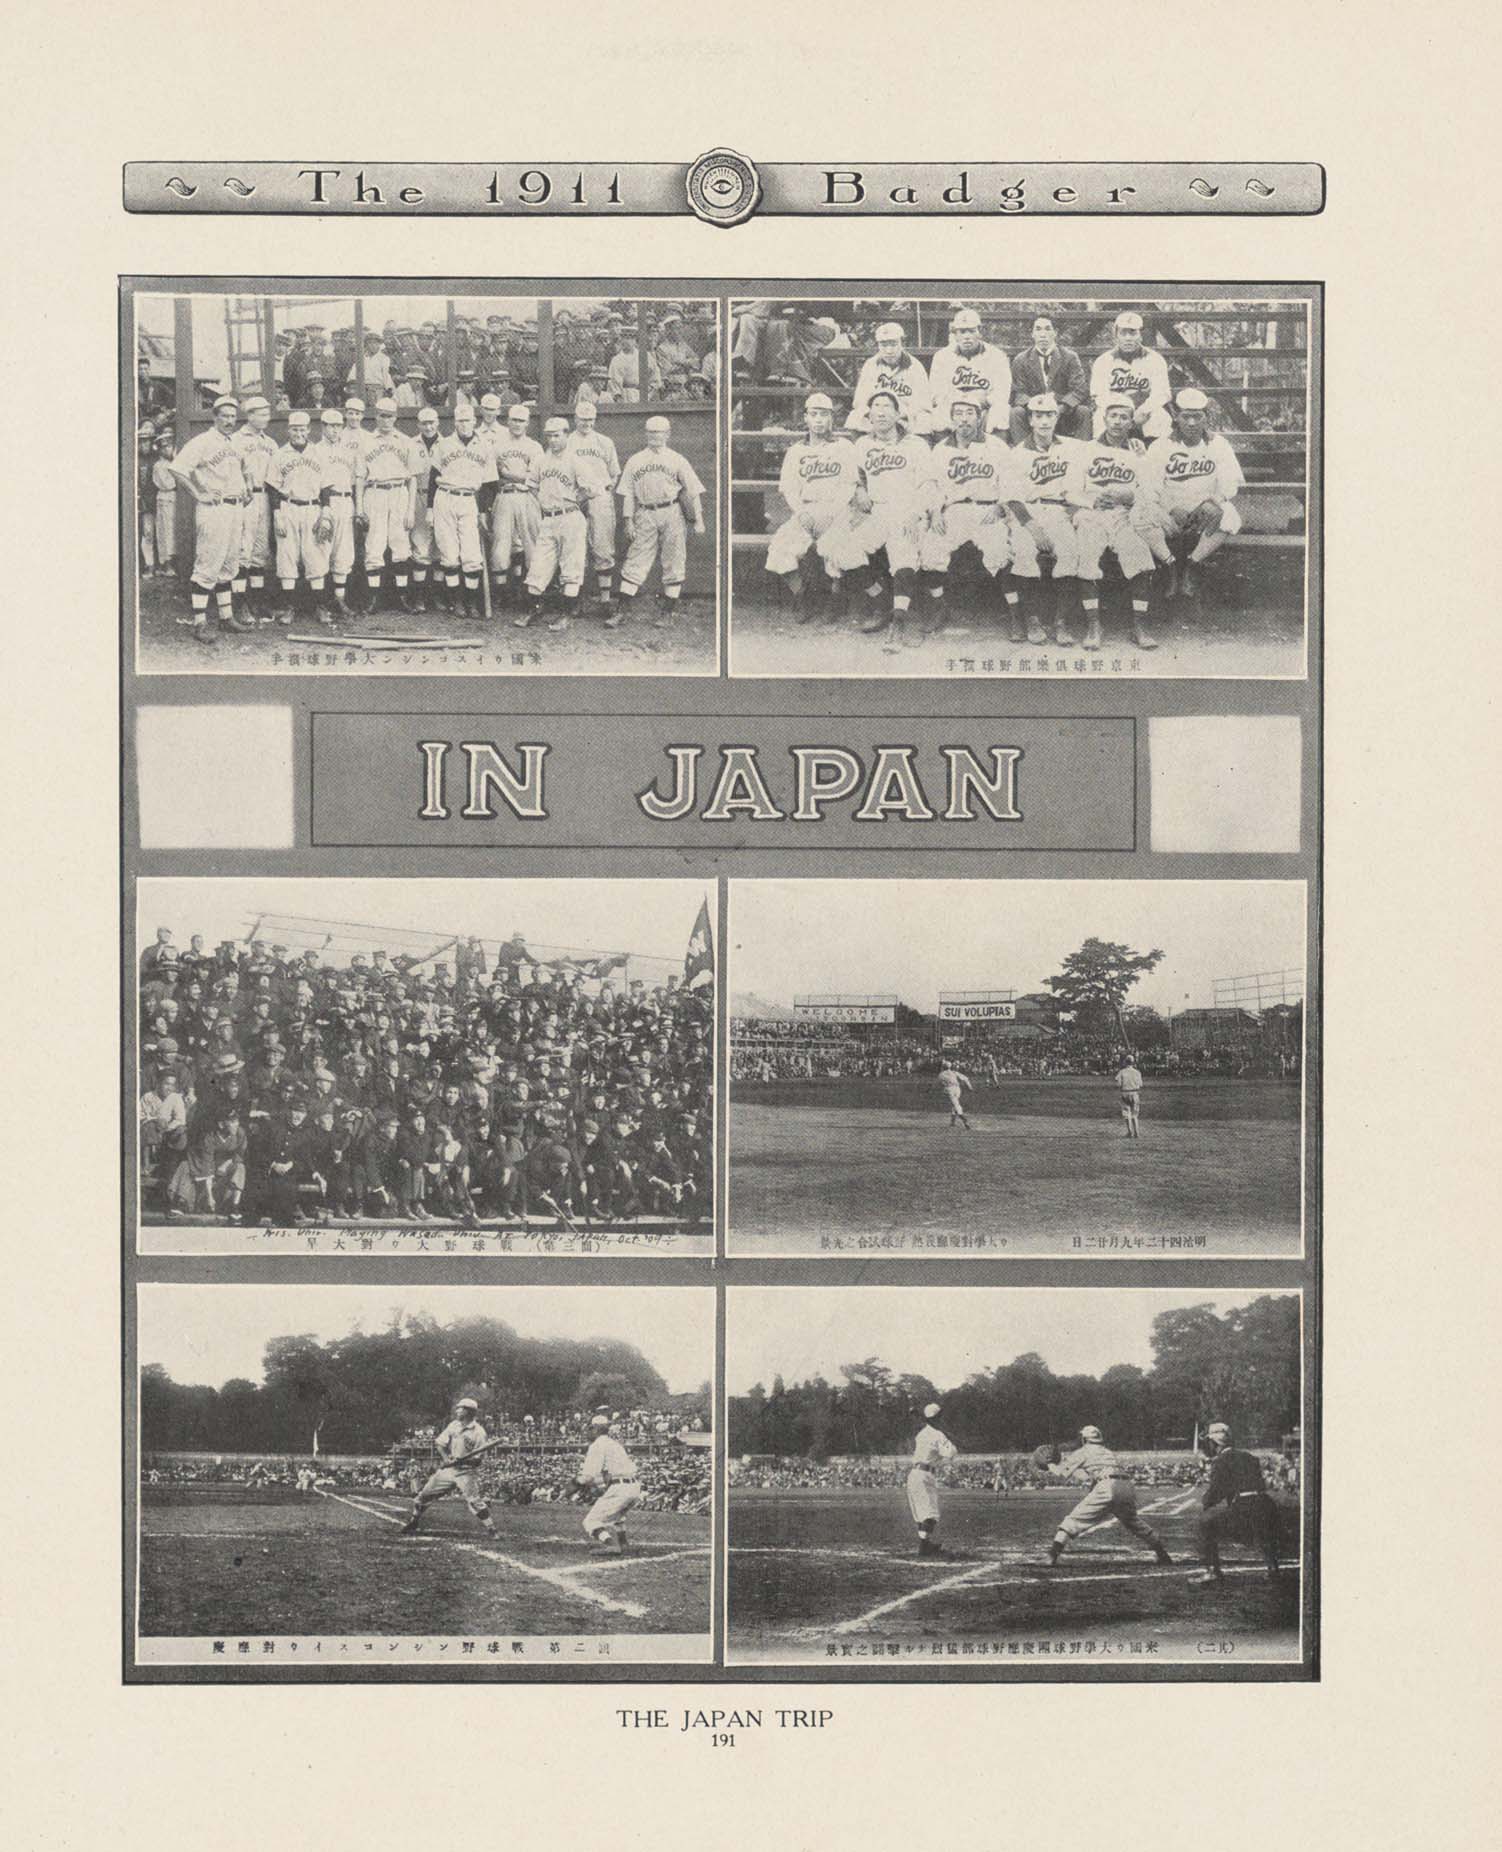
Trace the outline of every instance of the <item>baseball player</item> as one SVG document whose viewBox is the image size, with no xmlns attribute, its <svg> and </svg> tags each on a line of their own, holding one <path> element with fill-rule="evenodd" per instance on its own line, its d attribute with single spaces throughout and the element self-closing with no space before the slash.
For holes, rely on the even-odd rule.
<svg viewBox="0 0 1502 1852">
<path fill-rule="evenodd" d="M 1079 440 L 1057 436 L 1060 406 L 1053 393 L 1044 391 L 1027 400 L 1028 434 L 1010 452 L 1009 510 L 1012 520 L 1013 575 L 1035 588 L 1026 610 L 1013 606 L 1012 641 L 1019 641 L 1017 618 L 1026 616 L 1026 641 L 1035 645 L 1047 643 L 1045 617 L 1049 604 L 1054 605 L 1055 641 L 1062 647 L 1074 642 L 1057 588 L 1064 579 L 1077 576 L 1078 540 L 1069 505 L 1069 489 L 1078 472 Z M 1043 595 L 1043 580 L 1050 580 L 1050 595 Z"/>
<path fill-rule="evenodd" d="M 951 321 L 949 343 L 935 354 L 929 369 L 935 429 L 952 429 L 952 407 L 958 399 L 984 405 L 982 434 L 1006 436 L 1011 392 L 1011 366 L 1005 351 L 984 341 L 980 316 L 973 308 L 960 310 Z"/>
<path fill-rule="evenodd" d="M 156 568 L 159 574 L 175 576 L 177 569 L 177 508 L 178 484 L 172 469 L 175 441 L 170 430 L 155 435 L 151 479 L 156 492 L 154 507 Z"/>
<path fill-rule="evenodd" d="M 931 604 L 937 610 L 945 595 L 946 579 L 955 552 L 967 543 L 976 546 L 985 570 L 994 580 L 1011 558 L 1010 534 L 1001 497 L 1009 477 L 1009 453 L 1002 440 L 985 433 L 990 410 L 987 401 L 955 396 L 945 412 L 949 434 L 935 445 L 930 457 L 938 488 L 938 501 L 920 538 L 919 558 Z"/>
<path fill-rule="evenodd" d="M 358 395 L 351 395 L 343 401 L 344 427 L 341 440 L 350 455 L 353 475 L 357 478 L 368 471 L 369 448 L 374 434 L 365 426 L 366 404 Z M 349 610 L 368 610 L 373 600 L 369 577 L 364 571 L 363 547 L 355 544 L 364 532 L 358 490 L 353 494 L 351 564 L 345 589 L 345 598 Z"/>
<path fill-rule="evenodd" d="M 460 401 L 455 412 L 453 433 L 437 441 L 429 454 L 433 535 L 443 576 L 438 606 L 457 615 L 483 616 L 479 577 L 484 567 L 480 525 L 495 496 L 498 477 L 495 461 L 488 447 L 476 441 L 476 420 L 472 402 Z"/>
<path fill-rule="evenodd" d="M 427 612 L 427 589 L 430 570 L 434 564 L 432 457 L 440 436 L 439 414 L 435 408 L 425 405 L 417 413 L 417 433 L 414 456 L 417 472 L 414 481 L 414 519 L 409 539 L 413 582 L 411 608 L 418 613 Z"/>
<path fill-rule="evenodd" d="M 607 607 L 611 605 L 616 552 L 616 510 L 615 491 L 621 475 L 621 466 L 614 442 L 597 428 L 597 408 L 593 400 L 583 399 L 574 406 L 574 429 L 566 445 L 589 484 L 585 503 L 590 567 L 594 571 L 599 601 Z M 613 612 L 606 617 L 606 627 L 615 628 L 620 619 Z"/>
<path fill-rule="evenodd" d="M 1230 1426 L 1223 1422 L 1213 1422 L 1205 1433 L 1212 1460 L 1197 1529 L 1202 1568 L 1188 1579 L 1197 1586 L 1219 1584 L 1223 1578 L 1219 1552 L 1220 1541 L 1231 1536 L 1253 1544 L 1261 1550 L 1270 1582 L 1280 1580 L 1280 1523 L 1277 1507 L 1266 1489 L 1261 1462 L 1252 1453 L 1234 1447 Z"/>
<path fill-rule="evenodd" d="M 455 1403 L 453 1418 L 437 1437 L 435 1443 L 441 1464 L 428 1478 L 415 1497 L 410 1517 L 402 1529 L 401 1535 L 416 1534 L 427 1506 L 453 1494 L 462 1497 L 471 1513 L 489 1535 L 498 1535 L 490 1518 L 490 1506 L 480 1487 L 477 1471 L 472 1464 L 466 1468 L 465 1461 L 485 1445 L 487 1438 L 486 1430 L 477 1418 L 477 1404 L 473 1398 L 463 1397 Z"/>
<path fill-rule="evenodd" d="M 322 463 L 324 479 L 322 499 L 333 528 L 328 548 L 332 604 L 338 615 L 351 615 L 345 588 L 355 560 L 355 512 L 357 488 L 363 496 L 364 468 L 362 434 L 349 434 L 342 410 L 331 406 L 320 413 Z"/>
<path fill-rule="evenodd" d="M 577 1485 L 596 1488 L 599 1494 L 584 1517 L 583 1528 L 593 1544 L 603 1548 L 613 1542 L 617 1551 L 623 1555 L 628 1547 L 623 1518 L 644 1496 L 630 1455 L 610 1429 L 609 1417 L 598 1413 L 591 1419 L 592 1439 L 576 1478 Z"/>
<path fill-rule="evenodd" d="M 190 439 L 169 463 L 175 480 L 190 491 L 195 501 L 194 560 L 191 577 L 191 624 L 198 642 L 211 645 L 218 640 L 207 623 L 210 598 L 214 601 L 219 622 L 227 628 L 243 631 L 252 628 L 233 609 L 233 584 L 240 574 L 244 518 L 249 492 L 243 456 L 231 440 L 239 420 L 238 400 L 225 394 L 213 402 L 213 425 Z"/>
<path fill-rule="evenodd" d="M 289 626 L 293 619 L 293 603 L 299 576 L 304 579 L 314 605 L 322 605 L 329 564 L 329 540 L 333 532 L 323 504 L 325 446 L 310 446 L 311 418 L 305 410 L 289 413 L 287 442 L 276 451 L 268 468 L 266 483 L 275 548 L 280 601 L 272 615 L 275 622 Z"/>
<path fill-rule="evenodd" d="M 538 499 L 538 480 L 545 448 L 528 434 L 529 408 L 521 403 L 510 405 L 505 422 L 491 441 L 499 482 L 494 508 L 490 548 L 490 568 L 495 596 L 498 600 L 510 585 L 513 556 L 521 555 L 515 583 L 520 590 L 532 565 L 542 519 Z"/>
<path fill-rule="evenodd" d="M 501 397 L 493 391 L 487 391 L 479 401 L 476 435 L 479 441 L 494 450 L 506 432 L 500 416 L 502 405 Z"/>
<path fill-rule="evenodd" d="M 836 524 L 849 516 L 851 500 L 860 484 L 860 466 L 854 444 L 834 431 L 834 402 L 820 391 L 805 399 L 804 416 L 807 437 L 787 447 L 779 475 L 779 492 L 791 511 L 788 518 L 772 535 L 766 558 L 766 571 L 781 579 L 804 624 L 813 613 L 807 597 L 813 575 L 809 568 L 821 562 L 831 595 L 830 614 L 837 614 L 842 596 L 842 572 L 829 556 L 825 538 Z"/>
<path fill-rule="evenodd" d="M 396 428 L 397 407 L 394 398 L 384 396 L 376 401 L 376 431 L 364 436 L 364 475 L 356 481 L 360 494 L 355 521 L 363 533 L 365 571 L 373 609 L 379 603 L 382 590 L 385 558 L 390 553 L 396 598 L 405 612 L 418 609 L 409 583 L 413 528 L 417 517 L 419 477 L 426 479 L 427 455 L 420 441 L 406 436 Z"/>
<path fill-rule="evenodd" d="M 1102 435 L 1079 443 L 1076 475 L 1068 493 L 1076 508 L 1074 520 L 1078 546 L 1077 571 L 1082 586 L 1081 601 L 1086 621 L 1085 650 L 1099 650 L 1102 645 L 1099 590 L 1104 552 L 1112 551 L 1130 588 L 1134 640 L 1139 648 L 1152 650 L 1157 644 L 1146 628 L 1156 561 L 1145 531 L 1161 527 L 1161 519 L 1148 479 L 1145 444 L 1133 434 L 1134 402 L 1124 395 L 1108 395 L 1101 409 Z"/>
<path fill-rule="evenodd" d="M 923 1557 L 944 1556 L 948 1553 L 934 1538 L 940 1515 L 939 1487 L 944 1466 L 958 1455 L 955 1445 L 934 1423 L 941 1414 L 940 1404 L 930 1403 L 923 1409 L 924 1425 L 916 1436 L 913 1447 L 913 1462 L 906 1479 L 907 1500 L 919 1537 L 918 1554 Z"/>
<path fill-rule="evenodd" d="M 944 1094 L 950 1111 L 949 1126 L 960 1124 L 967 1132 L 973 1130 L 964 1109 L 963 1091 L 973 1091 L 973 1084 L 968 1076 L 946 1060 L 939 1073 L 938 1080 Z"/>
<path fill-rule="evenodd" d="M 1173 1560 L 1159 1537 L 1138 1513 L 1135 1486 L 1105 1442 L 1100 1428 L 1086 1425 L 1079 1433 L 1080 1447 L 1065 1457 L 1046 1463 L 1035 1454 L 1038 1465 L 1066 1481 L 1077 1477 L 1088 1481 L 1089 1491 L 1060 1522 L 1048 1551 L 1048 1567 L 1054 1567 L 1070 1543 L 1091 1529 L 1112 1519 L 1152 1550 L 1158 1563 L 1169 1566 Z"/>
<path fill-rule="evenodd" d="M 668 445 L 672 423 L 664 416 L 653 416 L 645 422 L 646 447 L 633 455 L 623 469 L 617 488 L 630 541 L 621 574 L 620 593 L 623 600 L 634 600 L 659 557 L 664 608 L 655 620 L 656 628 L 668 627 L 669 613 L 681 597 L 687 562 L 687 524 L 698 537 L 706 533 L 702 510 L 705 488 L 687 459 Z"/>
<path fill-rule="evenodd" d="M 260 622 L 269 621 L 269 613 L 264 610 L 266 575 L 271 563 L 271 537 L 270 506 L 265 487 L 267 472 L 277 447 L 268 430 L 272 411 L 267 399 L 257 396 L 246 399 L 241 408 L 245 421 L 232 440 L 241 453 L 248 496 L 243 525 L 240 569 L 234 584 L 235 594 L 242 596 L 242 608 L 246 616 Z"/>
<path fill-rule="evenodd" d="M 1143 1079 L 1129 1051 L 1124 1056 L 1116 1077 L 1116 1083 L 1119 1095 L 1121 1115 L 1125 1123 L 1125 1136 L 1130 1139 L 1136 1139 L 1140 1137 L 1138 1120 Z"/>
<path fill-rule="evenodd" d="M 1245 479 L 1233 449 L 1223 436 L 1207 432 L 1208 396 L 1196 388 L 1182 388 L 1173 399 L 1174 431 L 1152 442 L 1146 458 L 1154 491 L 1163 512 L 1163 525 L 1173 557 L 1167 598 L 1195 596 L 1194 568 L 1210 558 L 1243 525 L 1234 500 Z"/>
<path fill-rule="evenodd" d="M 1143 317 L 1134 310 L 1123 310 L 1113 322 L 1114 345 L 1096 357 L 1090 372 L 1090 390 L 1093 407 L 1093 435 L 1099 437 L 1105 428 L 1106 400 L 1119 394 L 1130 400 L 1134 433 L 1149 441 L 1169 434 L 1171 427 L 1168 405 L 1172 390 L 1166 362 L 1160 352 L 1143 344 Z"/>
<path fill-rule="evenodd" d="M 929 377 L 921 362 L 904 348 L 905 334 L 899 323 L 891 322 L 878 327 L 875 333 L 876 353 L 864 363 L 859 374 L 847 426 L 852 431 L 873 431 L 870 413 L 873 397 L 878 393 L 890 394 L 897 407 L 897 413 L 910 435 L 925 435 L 932 429 L 933 395 Z"/>
<path fill-rule="evenodd" d="M 526 581 L 528 607 L 514 621 L 515 627 L 526 628 L 538 613 L 556 571 L 564 600 L 563 609 L 548 626 L 550 631 L 565 631 L 577 607 L 587 561 L 588 527 L 584 510 L 590 477 L 581 477 L 577 459 L 568 452 L 569 425 L 565 417 L 553 416 L 544 425 L 545 450 L 534 475 L 540 522 Z"/>
<path fill-rule="evenodd" d="M 876 390 L 866 408 L 872 432 L 854 443 L 861 477 L 847 517 L 831 528 L 825 538 L 826 558 L 843 573 L 870 566 L 867 590 L 873 612 L 859 628 L 867 635 L 892 630 L 887 648 L 895 649 L 901 640 L 917 579 L 920 535 L 939 496 L 929 446 L 899 425 L 899 400 L 890 390 Z M 884 548 L 891 573 L 893 598 L 890 618 L 879 602 L 885 592 L 880 570 L 872 564 L 875 554 Z"/>
</svg>

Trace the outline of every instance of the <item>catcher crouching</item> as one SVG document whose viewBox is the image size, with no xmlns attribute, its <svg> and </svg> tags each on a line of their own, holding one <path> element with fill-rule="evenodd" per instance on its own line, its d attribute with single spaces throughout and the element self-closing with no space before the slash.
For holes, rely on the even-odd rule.
<svg viewBox="0 0 1502 1852">
<path fill-rule="evenodd" d="M 1034 1450 L 1033 1461 L 1042 1470 L 1066 1480 L 1081 1478 L 1090 1482 L 1087 1493 L 1061 1521 L 1048 1550 L 1048 1567 L 1054 1567 L 1069 1544 L 1097 1525 L 1113 1520 L 1151 1549 L 1158 1563 L 1170 1566 L 1172 1558 L 1156 1532 L 1139 1516 L 1135 1485 L 1105 1443 L 1100 1429 L 1092 1425 L 1080 1429 L 1080 1447 L 1062 1459 L 1056 1445 L 1043 1445 Z"/>
</svg>

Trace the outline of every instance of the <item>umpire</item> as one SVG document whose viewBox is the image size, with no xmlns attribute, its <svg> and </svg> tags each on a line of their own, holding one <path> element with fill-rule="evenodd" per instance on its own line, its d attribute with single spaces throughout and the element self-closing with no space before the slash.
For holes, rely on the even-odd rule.
<svg viewBox="0 0 1502 1852">
<path fill-rule="evenodd" d="M 1230 1427 L 1221 1421 L 1209 1425 L 1205 1438 L 1214 1452 L 1197 1531 L 1202 1568 L 1188 1579 L 1199 1586 L 1219 1584 L 1223 1579 L 1219 1550 L 1223 1538 L 1252 1543 L 1261 1549 L 1270 1581 L 1279 1581 L 1280 1523 L 1278 1508 L 1266 1490 L 1261 1463 L 1252 1453 L 1234 1447 Z"/>
</svg>

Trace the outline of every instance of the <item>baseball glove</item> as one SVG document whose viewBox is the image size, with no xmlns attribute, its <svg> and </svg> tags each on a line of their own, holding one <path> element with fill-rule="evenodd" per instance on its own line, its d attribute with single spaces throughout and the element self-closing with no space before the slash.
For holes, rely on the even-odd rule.
<svg viewBox="0 0 1502 1852">
<path fill-rule="evenodd" d="M 334 532 L 334 525 L 331 514 L 324 510 L 317 518 L 314 525 L 314 537 L 320 545 L 326 544 L 332 540 Z"/>
<path fill-rule="evenodd" d="M 1035 1466 L 1041 1469 L 1045 1469 L 1058 1462 L 1060 1456 L 1057 1446 L 1050 1443 L 1042 1443 L 1034 1449 L 1031 1457 Z"/>
</svg>

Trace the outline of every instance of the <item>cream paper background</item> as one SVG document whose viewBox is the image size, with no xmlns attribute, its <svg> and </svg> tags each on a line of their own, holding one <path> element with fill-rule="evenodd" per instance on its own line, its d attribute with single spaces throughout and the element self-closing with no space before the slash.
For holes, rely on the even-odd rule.
<svg viewBox="0 0 1502 1852">
<path fill-rule="evenodd" d="M 5 1424 L 13 1458 L 3 1537 L 8 1842 L 21 1848 L 351 1846 L 488 1841 L 547 1846 L 854 1848 L 1053 1843 L 1086 1835 L 1176 1847 L 1480 1845 L 1497 1821 L 1490 1650 L 1496 1634 L 1495 1192 L 1483 1142 L 1495 1121 L 1494 846 L 1495 503 L 1493 278 L 1495 9 L 1355 4 L 917 11 L 871 5 L 528 10 L 329 5 L 65 10 L 24 0 L 8 14 L 6 161 L 6 620 L 10 766 L 8 1246 Z M 837 1687 L 823 1734 L 743 1733 L 734 1751 L 615 1727 L 629 1688 L 121 1689 L 119 1678 L 116 719 L 116 273 L 683 274 L 1327 278 L 1327 908 L 1323 1683 L 1313 1686 Z M 125 219 L 118 202 L 127 157 L 690 158 L 720 142 L 765 159 L 1309 157 L 1329 167 L 1329 209 L 1306 220 L 762 221 L 728 234 L 693 223 Z M 731 1685 L 651 1691 L 651 1703 L 735 1702 Z"/>
</svg>

